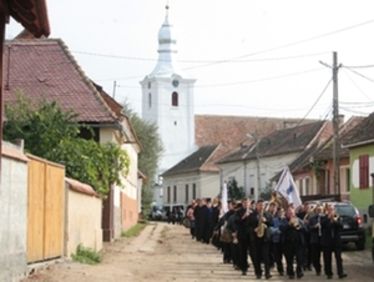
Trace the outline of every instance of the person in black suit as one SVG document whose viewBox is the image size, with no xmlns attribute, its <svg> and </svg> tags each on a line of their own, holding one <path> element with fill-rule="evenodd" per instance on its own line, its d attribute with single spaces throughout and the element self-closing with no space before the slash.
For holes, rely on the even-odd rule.
<svg viewBox="0 0 374 282">
<path fill-rule="evenodd" d="M 336 214 L 335 209 L 333 205 L 327 205 L 327 215 L 321 219 L 322 231 L 321 243 L 323 251 L 324 267 L 325 273 L 328 279 L 333 279 L 332 264 L 332 252 L 335 256 L 338 276 L 341 279 L 347 277 L 347 275 L 343 270 L 343 263 L 341 254 L 342 250 L 342 244 L 340 236 L 340 230 L 342 229 L 342 225 L 341 218 Z"/>
<path fill-rule="evenodd" d="M 236 234 L 238 241 L 238 268 L 242 271 L 242 275 L 246 275 L 249 267 L 248 261 L 248 257 L 249 241 L 250 237 L 249 232 L 250 234 L 249 223 L 249 216 L 251 212 L 248 199 L 244 199 L 241 204 L 239 208 L 236 212 L 237 215 L 235 224 L 235 228 Z"/>
<path fill-rule="evenodd" d="M 251 259 L 255 269 L 255 274 L 258 280 L 262 277 L 261 261 L 263 261 L 265 268 L 265 278 L 268 279 L 272 277 L 270 273 L 270 259 L 269 250 L 271 238 L 270 226 L 272 225 L 271 220 L 268 216 L 264 211 L 264 204 L 263 200 L 258 200 L 256 205 L 256 209 L 249 215 L 250 237 L 250 251 Z M 260 234 L 259 229 L 261 224 L 263 224 L 264 231 L 262 236 L 258 234 Z"/>
<path fill-rule="evenodd" d="M 312 263 L 318 277 L 321 273 L 321 247 L 322 227 L 321 222 L 323 217 L 326 216 L 324 215 L 322 206 L 317 205 L 314 210 L 314 214 L 310 217 L 308 224 L 308 225 L 310 232 L 310 239 L 311 249 Z"/>
<path fill-rule="evenodd" d="M 298 279 L 304 276 L 303 271 L 303 263 L 305 243 L 305 236 L 304 238 L 305 227 L 302 220 L 296 216 L 295 210 L 290 207 L 287 213 L 288 223 L 280 226 L 280 229 L 283 234 L 284 238 L 284 251 L 286 259 L 287 269 L 286 267 L 288 277 L 291 279 L 295 279 L 295 273 L 293 264 L 296 257 L 296 274 Z"/>
</svg>

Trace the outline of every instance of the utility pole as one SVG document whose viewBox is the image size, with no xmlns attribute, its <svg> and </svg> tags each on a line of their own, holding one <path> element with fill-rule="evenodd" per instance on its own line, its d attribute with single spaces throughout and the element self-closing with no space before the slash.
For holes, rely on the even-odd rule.
<svg viewBox="0 0 374 282">
<path fill-rule="evenodd" d="M 117 82 L 115 80 L 113 83 L 113 87 L 112 98 L 115 99 L 116 90 L 117 86 Z"/>
<path fill-rule="evenodd" d="M 334 178 L 334 191 L 338 196 L 339 200 L 341 200 L 340 185 L 340 166 L 339 168 L 340 160 L 340 153 L 339 155 L 340 150 L 339 127 L 340 123 L 339 112 L 338 88 L 338 71 L 340 67 L 337 62 L 337 52 L 333 52 L 333 63 L 332 67 L 333 75 L 333 135 L 333 156 Z"/>
<path fill-rule="evenodd" d="M 255 152 L 256 160 L 256 165 L 257 185 L 257 189 L 255 189 L 254 193 L 255 201 L 257 201 L 259 197 L 259 193 L 261 188 L 261 184 L 260 165 L 260 159 L 258 149 L 259 144 L 261 140 L 257 137 L 257 134 L 252 133 L 248 133 L 247 136 L 251 138 L 255 141 L 254 147 L 252 147 L 251 152 L 254 148 Z M 250 153 L 249 151 L 248 153 Z M 245 168 L 246 170 L 246 167 Z"/>
<path fill-rule="evenodd" d="M 340 123 L 339 110 L 338 87 L 338 72 L 341 64 L 338 65 L 337 51 L 333 51 L 333 62 L 332 66 L 320 61 L 321 64 L 328 67 L 332 69 L 333 91 L 333 150 L 333 166 L 334 170 L 333 185 L 333 191 L 338 197 L 341 201 L 340 178 L 340 146 L 339 129 Z"/>
</svg>

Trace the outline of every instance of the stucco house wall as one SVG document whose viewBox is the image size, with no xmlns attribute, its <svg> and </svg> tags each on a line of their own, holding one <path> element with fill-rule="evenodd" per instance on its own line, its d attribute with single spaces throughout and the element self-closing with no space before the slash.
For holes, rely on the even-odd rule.
<svg viewBox="0 0 374 282">
<path fill-rule="evenodd" d="M 374 172 L 374 144 L 364 146 L 352 148 L 350 150 L 350 157 L 351 177 L 351 181 L 350 198 L 352 202 L 363 214 L 367 214 L 368 205 L 372 204 L 373 198 L 373 193 L 372 182 L 370 178 L 370 174 Z M 360 177 L 359 172 L 359 159 L 360 155 L 369 155 L 369 180 L 368 178 L 369 187 L 359 189 L 359 181 Z"/>
<path fill-rule="evenodd" d="M 260 172 L 260 179 L 261 183 L 258 186 L 258 179 L 257 160 L 252 159 L 244 161 L 239 161 L 227 163 L 223 163 L 219 164 L 221 171 L 221 176 L 223 181 L 228 181 L 232 178 L 235 178 L 237 182 L 239 187 L 243 187 L 246 195 L 254 199 L 257 192 L 258 198 L 260 195 L 268 185 L 271 185 L 270 180 L 274 176 L 286 166 L 290 163 L 298 156 L 299 152 L 297 153 L 293 153 L 261 158 L 261 156 L 259 160 Z M 256 191 L 256 187 L 260 187 L 260 191 Z M 253 191 L 253 194 L 250 192 Z"/>
<path fill-rule="evenodd" d="M 21 148 L 5 143 L 3 146 L 1 177 L 0 190 L 0 270 L 0 281 L 8 282 L 13 281 L 18 281 L 21 277 L 25 275 L 27 263 L 26 257 L 27 231 L 27 181 L 28 176 L 27 159 Z"/>
<path fill-rule="evenodd" d="M 220 177 L 218 173 L 199 172 L 201 173 L 189 173 L 166 177 L 164 179 L 163 191 L 164 199 L 164 204 L 166 207 L 181 206 L 185 207 L 192 201 L 193 197 L 193 188 L 195 184 L 196 190 L 196 198 L 213 198 L 217 196 L 220 192 Z M 176 201 L 174 201 L 173 192 L 174 186 L 178 187 L 177 188 L 177 196 Z M 168 194 L 167 190 L 170 186 L 170 198 L 168 201 Z M 188 199 L 187 196 L 186 190 L 188 187 Z"/>
<path fill-rule="evenodd" d="M 66 202 L 65 243 L 65 256 L 69 257 L 74 253 L 76 253 L 76 249 L 79 244 L 85 247 L 91 248 L 99 252 L 102 248 L 103 237 L 101 224 L 102 218 L 102 199 L 96 196 L 92 188 L 87 185 L 81 183 L 77 184 L 84 187 L 88 186 L 88 190 L 78 191 L 71 187 L 66 181 Z"/>
</svg>

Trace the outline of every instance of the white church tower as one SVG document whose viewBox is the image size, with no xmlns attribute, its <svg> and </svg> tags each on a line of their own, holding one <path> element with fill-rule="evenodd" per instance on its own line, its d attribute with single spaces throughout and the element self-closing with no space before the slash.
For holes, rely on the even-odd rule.
<svg viewBox="0 0 374 282">
<path fill-rule="evenodd" d="M 158 175 L 159 175 L 176 164 L 195 150 L 195 136 L 193 102 L 193 91 L 195 80 L 185 78 L 175 69 L 176 41 L 173 32 L 172 26 L 169 22 L 169 7 L 167 4 L 165 20 L 159 31 L 158 38 L 159 45 L 158 54 L 159 52 L 158 61 L 153 71 L 141 81 L 142 93 L 142 118 L 147 121 L 153 122 L 158 126 L 159 134 L 163 143 L 164 151 L 159 164 Z"/>
</svg>

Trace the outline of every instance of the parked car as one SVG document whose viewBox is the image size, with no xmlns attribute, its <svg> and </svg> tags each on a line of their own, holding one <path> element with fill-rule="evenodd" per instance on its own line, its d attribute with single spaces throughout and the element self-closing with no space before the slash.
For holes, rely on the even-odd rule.
<svg viewBox="0 0 374 282">
<path fill-rule="evenodd" d="M 149 216 L 150 221 L 151 220 L 162 221 L 167 219 L 166 214 L 166 213 L 162 208 L 162 207 L 153 206 Z"/>
<path fill-rule="evenodd" d="M 358 250 L 364 250 L 365 246 L 366 238 L 365 229 L 363 225 L 363 220 L 357 208 L 352 205 L 351 203 L 347 202 L 334 202 L 333 204 L 335 207 L 336 212 L 342 219 L 343 228 L 341 232 L 341 238 L 343 243 L 347 243 L 351 242 L 355 243 Z"/>
</svg>

